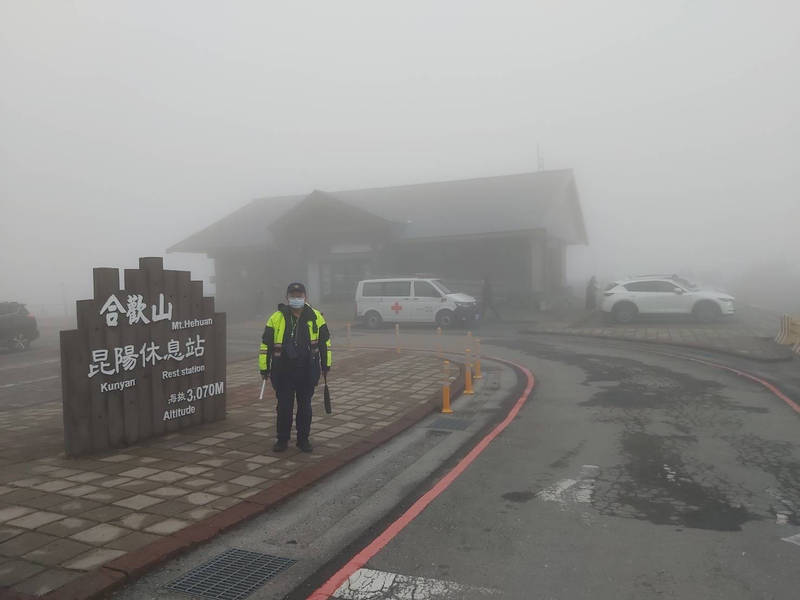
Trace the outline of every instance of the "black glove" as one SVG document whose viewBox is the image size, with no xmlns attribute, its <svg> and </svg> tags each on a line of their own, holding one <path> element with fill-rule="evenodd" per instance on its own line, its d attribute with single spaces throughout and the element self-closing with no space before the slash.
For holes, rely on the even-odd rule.
<svg viewBox="0 0 800 600">
<path fill-rule="evenodd" d="M 270 371 L 268 370 L 261 370 L 260 373 L 263 379 L 265 380 L 269 379 L 270 373 Z"/>
<path fill-rule="evenodd" d="M 322 365 L 322 372 L 326 374 L 329 373 L 329 372 L 331 368 L 330 366 Z"/>
</svg>

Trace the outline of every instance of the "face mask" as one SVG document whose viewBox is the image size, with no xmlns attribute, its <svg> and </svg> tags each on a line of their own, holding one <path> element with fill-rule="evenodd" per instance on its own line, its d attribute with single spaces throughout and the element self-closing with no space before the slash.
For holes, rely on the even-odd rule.
<svg viewBox="0 0 800 600">
<path fill-rule="evenodd" d="M 302 309 L 305 304 L 305 298 L 301 297 L 291 297 L 288 299 L 289 305 L 292 309 Z"/>
</svg>

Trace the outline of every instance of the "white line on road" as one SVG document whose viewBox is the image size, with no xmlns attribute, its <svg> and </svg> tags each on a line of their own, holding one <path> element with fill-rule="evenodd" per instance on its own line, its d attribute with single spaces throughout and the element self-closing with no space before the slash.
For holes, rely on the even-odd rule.
<svg viewBox="0 0 800 600">
<path fill-rule="evenodd" d="M 797 534 L 786 538 L 782 538 L 782 542 L 783 541 L 794 544 L 800 546 L 800 534 Z"/>
<path fill-rule="evenodd" d="M 342 600 L 372 600 L 378 598 L 382 600 L 430 600 L 435 599 L 448 600 L 463 599 L 468 593 L 470 597 L 483 596 L 490 596 L 498 594 L 498 590 L 468 586 L 449 581 L 410 576 L 375 570 L 365 568 L 361 568 L 352 575 L 348 579 L 334 594 L 334 598 Z"/>
<path fill-rule="evenodd" d="M 34 362 L 23 363 L 19 364 L 9 365 L 0 367 L 0 371 L 32 367 L 39 366 L 45 364 L 60 362 L 61 359 L 55 358 L 53 359 L 47 359 Z"/>
<path fill-rule="evenodd" d="M 61 376 L 57 375 L 52 376 L 31 380 L 18 382 L 16 383 L 6 384 L 0 385 L 0 389 L 4 389 L 18 386 L 23 385 L 31 384 L 40 382 L 55 379 L 57 379 Z"/>
<path fill-rule="evenodd" d="M 564 508 L 570 502 L 586 503 L 591 503 L 592 501 L 595 483 L 596 478 L 600 471 L 599 467 L 595 465 L 582 465 L 577 479 L 564 479 L 538 493 L 537 497 L 545 501 L 556 502 L 560 503 Z"/>
</svg>

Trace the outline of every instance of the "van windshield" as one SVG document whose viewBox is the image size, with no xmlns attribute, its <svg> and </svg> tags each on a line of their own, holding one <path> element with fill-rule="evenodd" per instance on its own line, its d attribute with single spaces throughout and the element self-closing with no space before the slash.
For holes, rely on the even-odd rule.
<svg viewBox="0 0 800 600">
<path fill-rule="evenodd" d="M 440 281 L 442 280 L 431 280 L 434 285 L 444 294 L 449 294 L 453 293 Z"/>
</svg>

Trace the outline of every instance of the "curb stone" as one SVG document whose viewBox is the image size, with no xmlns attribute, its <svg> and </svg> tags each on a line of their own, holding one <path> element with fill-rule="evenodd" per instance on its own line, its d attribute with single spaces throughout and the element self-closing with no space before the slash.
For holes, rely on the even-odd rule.
<svg viewBox="0 0 800 600">
<path fill-rule="evenodd" d="M 794 358 L 791 354 L 784 357 L 767 357 L 754 355 L 745 351 L 728 350 L 712 346 L 687 342 L 679 342 L 642 338 L 636 338 L 614 335 L 596 335 L 584 332 L 574 332 L 563 330 L 521 330 L 520 333 L 526 335 L 548 335 L 568 337 L 579 337 L 649 344 L 656 346 L 667 346 L 692 349 L 740 358 L 744 358 L 763 363 L 791 362 Z"/>
</svg>

